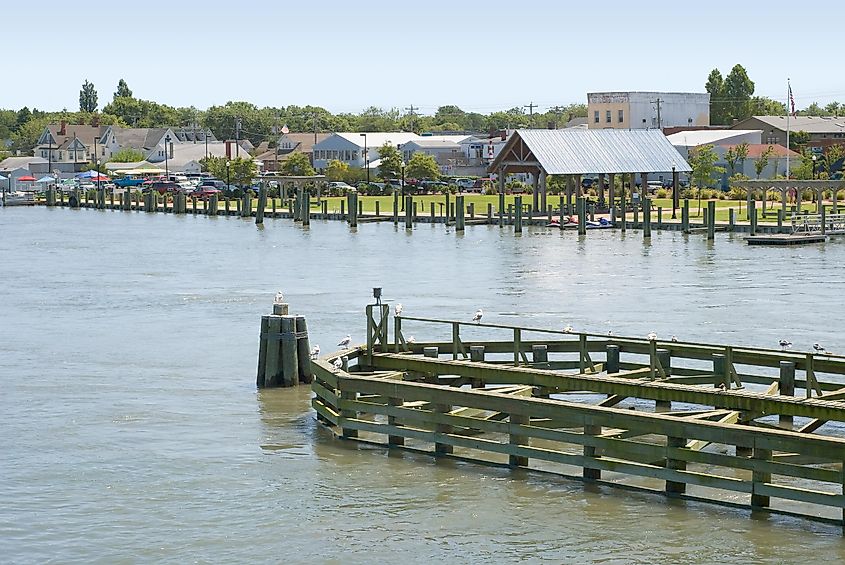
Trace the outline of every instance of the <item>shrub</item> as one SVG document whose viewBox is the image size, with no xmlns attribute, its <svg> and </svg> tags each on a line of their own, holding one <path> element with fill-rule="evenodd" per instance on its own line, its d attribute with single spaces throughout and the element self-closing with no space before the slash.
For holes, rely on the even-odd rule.
<svg viewBox="0 0 845 565">
<path fill-rule="evenodd" d="M 656 191 L 655 196 L 658 198 L 667 198 L 668 196 L 668 190 L 664 188 L 661 188 Z"/>
</svg>

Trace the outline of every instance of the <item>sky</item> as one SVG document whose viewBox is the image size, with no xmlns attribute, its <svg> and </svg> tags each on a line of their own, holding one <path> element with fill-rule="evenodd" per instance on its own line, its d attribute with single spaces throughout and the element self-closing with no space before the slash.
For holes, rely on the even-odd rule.
<svg viewBox="0 0 845 565">
<path fill-rule="evenodd" d="M 706 3 L 606 0 L 602 3 L 528 0 L 445 1 L 255 0 L 240 1 L 186 0 L 131 2 L 88 0 L 84 3 L 49 0 L 3 4 L 2 12 L 6 68 L 19 70 L 21 78 L 6 74 L 6 87 L 0 89 L 0 108 L 78 109 L 79 89 L 85 79 L 95 84 L 101 107 L 110 101 L 119 79 L 124 78 L 136 97 L 176 106 L 204 108 L 240 99 L 262 106 L 317 105 L 334 112 L 359 112 L 370 106 L 405 110 L 413 105 L 418 113 L 433 114 L 440 105 L 455 104 L 467 111 L 486 113 L 534 103 L 542 113 L 552 106 L 586 102 L 586 92 L 641 90 L 703 93 L 707 74 L 716 67 L 726 76 L 735 63 L 742 64 L 757 87 L 754 93 L 786 102 L 786 81 L 790 78 L 797 107 L 845 99 L 845 74 L 838 69 L 839 35 L 827 22 L 799 14 L 800 3 L 767 0 L 764 6 L 755 2 L 712 0 Z M 813 4 L 814 14 L 838 14 L 839 2 L 820 0 Z"/>
</svg>

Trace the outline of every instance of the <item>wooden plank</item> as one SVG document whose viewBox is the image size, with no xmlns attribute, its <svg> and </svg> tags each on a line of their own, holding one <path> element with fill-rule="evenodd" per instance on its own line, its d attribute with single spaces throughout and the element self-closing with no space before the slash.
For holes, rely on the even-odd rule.
<svg viewBox="0 0 845 565">
<path fill-rule="evenodd" d="M 710 441 L 702 440 L 693 440 L 687 442 L 685 446 L 688 450 L 699 451 L 711 443 Z M 734 424 L 739 421 L 740 412 L 733 411 L 726 414 L 718 419 L 716 422 Z"/>
</svg>

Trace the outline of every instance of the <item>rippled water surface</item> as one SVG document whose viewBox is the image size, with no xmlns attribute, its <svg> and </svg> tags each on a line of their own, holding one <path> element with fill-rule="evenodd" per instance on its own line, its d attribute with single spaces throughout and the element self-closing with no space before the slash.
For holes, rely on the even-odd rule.
<svg viewBox="0 0 845 565">
<path fill-rule="evenodd" d="M 843 562 L 845 546 L 838 527 L 778 515 L 749 518 L 749 511 L 590 486 L 553 475 L 488 467 L 340 441 L 314 423 L 307 388 L 255 392 L 258 316 L 268 313 L 274 292 L 283 288 L 293 311 L 307 316 L 312 340 L 328 352 L 343 334 L 364 340 L 364 309 L 373 286 L 383 286 L 386 297 L 402 301 L 407 315 L 468 319 L 478 306 L 485 309 L 485 321 L 641 335 L 654 331 L 663 336 L 768 346 L 787 336 L 801 350 L 818 341 L 837 353 L 845 350 L 841 305 L 845 290 L 845 240 L 801 248 L 752 248 L 721 233 L 713 246 L 697 236 L 657 232 L 649 245 L 635 232 L 592 231 L 587 238 L 538 227 L 516 238 L 508 228 L 474 226 L 461 237 L 443 226 L 421 225 L 410 234 L 389 224 L 365 224 L 354 234 L 343 223 L 313 223 L 309 231 L 284 220 L 269 220 L 264 230 L 237 218 L 180 217 L 108 211 L 0 208 L 0 556 L 11 563 L 250 562 L 584 562 L 619 563 L 692 562 L 710 563 Z"/>
</svg>

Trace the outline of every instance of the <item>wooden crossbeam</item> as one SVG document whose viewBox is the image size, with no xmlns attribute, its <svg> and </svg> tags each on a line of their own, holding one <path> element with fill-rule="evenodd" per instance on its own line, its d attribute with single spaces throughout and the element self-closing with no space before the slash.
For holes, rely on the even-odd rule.
<svg viewBox="0 0 845 565">
<path fill-rule="evenodd" d="M 740 412 L 736 411 L 732 411 L 715 421 L 721 423 L 736 424 L 739 420 Z M 693 451 L 699 451 L 711 443 L 712 442 L 701 440 L 693 440 L 686 443 L 685 447 Z"/>
<path fill-rule="evenodd" d="M 612 395 L 607 398 L 596 405 L 606 407 L 614 406 L 621 402 L 627 398 L 627 396 L 617 395 Z"/>
</svg>

